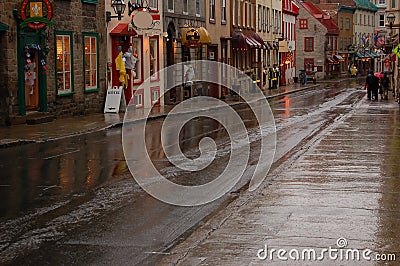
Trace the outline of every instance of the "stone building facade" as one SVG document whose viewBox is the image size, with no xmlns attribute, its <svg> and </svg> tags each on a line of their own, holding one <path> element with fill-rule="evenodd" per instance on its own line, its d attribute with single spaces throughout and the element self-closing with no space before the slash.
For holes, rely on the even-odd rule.
<svg viewBox="0 0 400 266">
<path fill-rule="evenodd" d="M 103 109 L 105 94 L 105 59 L 106 44 L 105 39 L 105 21 L 104 17 L 105 2 L 94 0 L 50 1 L 11 0 L 0 4 L 0 22 L 8 28 L 0 36 L 1 47 L 0 58 L 2 67 L 0 71 L 1 92 L 1 124 L 23 122 L 31 115 L 49 114 L 57 117 L 86 114 L 92 112 L 99 112 Z"/>
<path fill-rule="evenodd" d="M 199 46 L 195 47 L 188 47 L 183 44 L 183 38 L 188 29 L 192 29 L 197 30 L 201 28 L 205 31 L 206 23 L 206 0 L 201 0 L 191 1 L 187 0 L 181 1 L 167 0 L 163 0 L 163 28 L 166 35 L 164 45 L 164 66 L 166 67 L 183 62 L 188 62 L 192 60 L 203 60 L 207 58 L 207 43 L 199 43 Z M 192 97 L 196 94 L 198 88 L 203 86 L 200 84 L 194 84 L 190 87 L 180 86 L 170 89 L 168 81 L 167 79 L 164 84 L 167 91 L 164 96 L 165 104 L 172 104 L 177 103 Z M 173 75 L 174 80 L 180 80 L 183 73 L 168 73 L 168 75 Z"/>
<path fill-rule="evenodd" d="M 325 51 L 326 35 L 329 31 L 324 27 L 321 22 L 316 19 L 307 9 L 303 7 L 302 2 L 297 1 L 295 2 L 299 7 L 299 14 L 296 20 L 296 61 L 298 69 L 312 69 L 316 68 L 316 78 L 321 79 L 325 78 Z"/>
</svg>

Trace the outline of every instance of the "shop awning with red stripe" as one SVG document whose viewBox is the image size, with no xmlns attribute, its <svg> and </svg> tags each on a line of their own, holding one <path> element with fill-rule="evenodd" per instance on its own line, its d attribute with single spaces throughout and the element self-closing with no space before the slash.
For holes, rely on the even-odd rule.
<svg viewBox="0 0 400 266">
<path fill-rule="evenodd" d="M 128 31 L 128 23 L 120 23 L 114 27 L 110 32 L 110 35 L 115 36 L 132 36 L 137 35 L 137 32 L 133 29 L 129 29 Z"/>
</svg>

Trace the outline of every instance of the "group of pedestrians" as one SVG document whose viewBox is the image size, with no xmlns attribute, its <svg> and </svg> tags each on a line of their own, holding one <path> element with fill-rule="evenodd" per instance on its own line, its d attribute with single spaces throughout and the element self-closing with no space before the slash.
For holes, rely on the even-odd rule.
<svg viewBox="0 0 400 266">
<path fill-rule="evenodd" d="M 384 74 L 382 78 L 375 76 L 373 71 L 370 71 L 366 78 L 366 81 L 365 86 L 367 90 L 367 96 L 368 100 L 378 100 L 378 92 L 381 96 L 382 101 L 383 99 L 387 100 L 388 98 L 388 93 L 389 89 L 390 81 L 386 74 Z"/>
</svg>

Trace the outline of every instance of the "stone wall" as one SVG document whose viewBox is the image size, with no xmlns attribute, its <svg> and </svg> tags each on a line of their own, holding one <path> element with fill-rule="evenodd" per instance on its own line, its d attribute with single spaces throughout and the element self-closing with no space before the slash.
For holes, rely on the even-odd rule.
<svg viewBox="0 0 400 266">
<path fill-rule="evenodd" d="M 297 2 L 300 7 L 299 14 L 296 19 L 296 62 L 298 70 L 304 69 L 304 58 L 314 58 L 314 66 L 322 66 L 324 69 L 325 59 L 325 45 L 327 30 L 318 20 L 314 18 L 312 14 L 307 11 L 302 5 Z M 314 37 L 314 51 L 310 52 L 305 52 L 304 49 L 305 44 L 304 37 Z M 308 19 L 308 29 L 300 29 L 299 19 Z M 325 68 L 324 71 L 317 73 L 317 79 L 321 79 L 325 77 Z"/>
<path fill-rule="evenodd" d="M 55 1 L 53 6 L 54 10 L 54 14 L 52 18 L 53 27 L 48 27 L 48 34 L 46 42 L 49 48 L 49 52 L 45 59 L 48 70 L 44 73 L 37 73 L 40 75 L 45 75 L 47 100 L 47 111 L 51 114 L 57 116 L 64 116 L 79 115 L 96 112 L 101 112 L 104 106 L 106 86 L 106 44 L 105 1 L 99 0 L 97 4 L 93 4 L 83 3 L 82 0 L 72 0 L 70 1 Z M 18 72 L 18 60 L 21 57 L 22 51 L 18 51 L 17 40 L 18 42 L 17 29 L 17 24 L 21 22 L 14 14 L 20 7 L 22 0 L 4 1 L 0 3 L 0 22 L 8 26 L 9 30 L 0 34 L 0 125 L 4 125 L 10 117 L 18 117 L 20 108 L 18 100 L 18 75 L 24 72 Z M 73 39 L 73 71 L 74 78 L 73 83 L 75 93 L 68 96 L 57 96 L 55 76 L 56 69 L 55 52 L 55 31 L 71 31 Z M 98 72 L 100 77 L 98 86 L 100 90 L 92 92 L 85 92 L 84 85 L 83 37 L 82 33 L 98 33 L 98 49 L 99 57 Z M 8 35 L 13 34 L 13 40 Z"/>
</svg>

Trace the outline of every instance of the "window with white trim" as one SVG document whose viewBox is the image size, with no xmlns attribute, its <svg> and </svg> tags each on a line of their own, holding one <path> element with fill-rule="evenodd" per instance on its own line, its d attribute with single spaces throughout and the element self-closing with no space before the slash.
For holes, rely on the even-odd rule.
<svg viewBox="0 0 400 266">
<path fill-rule="evenodd" d="M 57 65 L 56 81 L 57 95 L 69 94 L 73 92 L 72 71 L 72 32 L 56 32 L 56 67 Z"/>
<path fill-rule="evenodd" d="M 167 0 L 167 11 L 170 12 L 174 12 L 174 0 Z"/>
<path fill-rule="evenodd" d="M 263 28 L 264 21 L 263 20 L 263 15 L 262 10 L 263 12 L 261 5 L 258 5 L 258 31 L 260 31 L 261 32 Z"/>
<path fill-rule="evenodd" d="M 221 23 L 226 23 L 226 0 L 221 0 Z"/>
<path fill-rule="evenodd" d="M 133 55 L 137 58 L 136 67 L 133 69 L 131 70 L 135 73 L 132 73 L 132 76 L 134 84 L 139 84 L 143 82 L 143 75 L 142 66 L 143 62 L 142 60 L 143 56 L 142 39 L 138 37 L 133 37 L 132 40 L 132 45 Z"/>
<path fill-rule="evenodd" d="M 270 15 L 270 9 L 268 6 L 266 9 L 266 16 L 265 14 L 266 19 L 265 28 L 266 26 L 266 30 L 269 34 L 271 26 L 270 21 L 271 23 L 270 17 L 271 13 Z M 265 29 L 264 27 L 264 31 L 265 33 Z"/>
<path fill-rule="evenodd" d="M 148 2 L 149 4 L 149 8 L 152 10 L 158 10 L 158 4 L 157 2 L 159 1 L 155 0 L 150 0 Z"/>
<path fill-rule="evenodd" d="M 151 37 L 149 38 L 150 46 L 149 44 L 150 50 L 150 81 L 155 81 L 159 79 L 158 75 L 159 75 L 158 71 L 159 63 L 159 59 L 158 42 L 158 38 L 157 36 L 155 37 Z"/>
<path fill-rule="evenodd" d="M 183 14 L 186 15 L 188 14 L 188 0 L 183 0 Z"/>
<path fill-rule="evenodd" d="M 237 24 L 238 26 L 242 25 L 241 16 L 241 1 L 239 0 L 237 0 Z M 236 0 L 232 0 L 234 1 Z"/>
<path fill-rule="evenodd" d="M 84 73 L 85 91 L 95 90 L 99 90 L 99 86 L 98 83 L 99 79 L 98 66 L 98 37 L 97 33 L 83 33 L 84 43 Z"/>
<path fill-rule="evenodd" d="M 384 14 L 380 14 L 379 17 L 379 26 L 381 27 L 385 27 L 385 15 Z"/>
<path fill-rule="evenodd" d="M 215 20 L 215 0 L 210 0 L 209 13 L 209 17 L 210 21 L 214 22 Z"/>
<path fill-rule="evenodd" d="M 236 11 L 235 7 L 236 1 L 234 0 L 232 2 L 232 11 L 233 9 L 232 14 L 232 25 L 235 26 L 236 24 Z"/>
<path fill-rule="evenodd" d="M 196 16 L 199 17 L 201 16 L 200 5 L 200 0 L 196 0 L 196 5 L 195 3 L 196 7 Z"/>
</svg>

